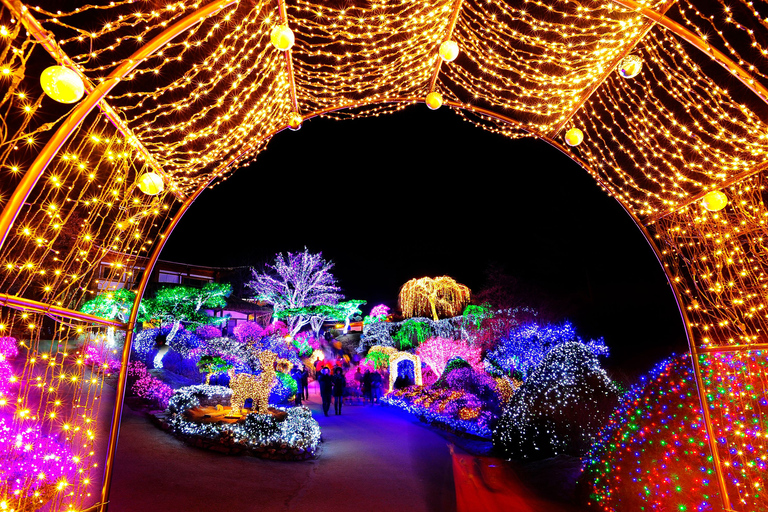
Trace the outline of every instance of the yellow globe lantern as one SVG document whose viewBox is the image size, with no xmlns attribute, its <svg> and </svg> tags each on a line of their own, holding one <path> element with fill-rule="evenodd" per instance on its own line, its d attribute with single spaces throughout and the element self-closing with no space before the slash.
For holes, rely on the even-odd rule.
<svg viewBox="0 0 768 512">
<path fill-rule="evenodd" d="M 288 126 L 290 130 L 294 131 L 298 131 L 301 127 L 303 122 L 303 118 L 296 111 L 290 114 L 288 121 Z"/>
<path fill-rule="evenodd" d="M 442 95 L 438 92 L 433 91 L 427 94 L 426 99 L 426 104 L 431 110 L 435 110 L 441 107 L 443 103 Z"/>
<path fill-rule="evenodd" d="M 619 74 L 624 78 L 629 79 L 634 77 L 638 75 L 642 68 L 642 60 L 639 56 L 635 55 L 629 55 L 620 61 L 618 66 Z"/>
<path fill-rule="evenodd" d="M 75 71 L 63 66 L 56 65 L 46 68 L 41 75 L 40 79 L 42 88 L 47 95 L 56 101 L 68 104 L 75 103 L 81 99 L 85 91 L 83 82 L 80 77 Z"/>
<path fill-rule="evenodd" d="M 576 128 L 571 128 L 566 132 L 565 136 L 565 140 L 568 145 L 573 147 L 578 146 L 582 142 L 584 137 L 583 133 L 580 129 Z"/>
<path fill-rule="evenodd" d="M 448 62 L 452 62 L 458 57 L 459 49 L 458 45 L 455 41 L 449 40 L 442 43 L 439 48 L 439 54 L 443 61 Z"/>
<path fill-rule="evenodd" d="M 276 25 L 271 32 L 271 42 L 274 47 L 280 51 L 287 51 L 295 44 L 295 36 L 291 29 L 286 25 Z"/>
<path fill-rule="evenodd" d="M 728 198 L 723 192 L 717 191 L 710 191 L 702 198 L 701 203 L 703 207 L 707 210 L 711 212 L 716 212 L 722 210 L 726 206 L 728 202 Z"/>
<path fill-rule="evenodd" d="M 146 194 L 152 196 L 156 195 L 163 191 L 164 187 L 164 183 L 161 176 L 153 172 L 148 172 L 139 177 L 138 186 L 141 191 Z"/>
</svg>

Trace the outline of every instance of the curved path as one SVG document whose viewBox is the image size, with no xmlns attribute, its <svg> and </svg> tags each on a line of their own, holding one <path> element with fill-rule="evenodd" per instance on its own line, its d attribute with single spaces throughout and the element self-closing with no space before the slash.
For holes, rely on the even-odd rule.
<svg viewBox="0 0 768 512">
<path fill-rule="evenodd" d="M 182 512 L 231 510 L 269 512 L 303 510 L 313 512 L 331 511 L 336 512 L 455 512 L 456 504 L 451 456 L 445 439 L 397 408 L 378 406 L 345 406 L 342 416 L 323 417 L 317 392 L 313 387 L 309 405 L 320 425 L 324 438 L 318 459 L 304 462 L 275 462 L 244 456 L 227 456 L 190 447 L 152 425 L 144 415 L 126 408 L 123 415 L 108 512 Z"/>
</svg>

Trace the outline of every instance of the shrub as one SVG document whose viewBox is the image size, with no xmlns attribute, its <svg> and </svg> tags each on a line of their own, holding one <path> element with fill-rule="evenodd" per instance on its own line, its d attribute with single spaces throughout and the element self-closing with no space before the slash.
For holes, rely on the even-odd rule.
<svg viewBox="0 0 768 512">
<path fill-rule="evenodd" d="M 278 434 L 281 429 L 276 419 L 270 414 L 258 414 L 252 413 L 245 417 L 243 427 L 244 431 L 250 436 L 263 440 L 269 439 Z"/>
<path fill-rule="evenodd" d="M 221 337 L 222 333 L 221 329 L 215 326 L 211 325 L 202 325 L 195 330 L 195 334 L 200 338 L 204 340 L 212 338 Z"/>
<path fill-rule="evenodd" d="M 624 395 L 585 461 L 585 470 L 579 483 L 590 503 L 602 510 L 695 511 L 720 511 L 720 498 L 690 355 L 683 355 L 664 360 Z M 730 498 L 740 503 L 734 509 L 748 511 L 765 510 L 765 492 L 755 483 L 764 482 L 767 467 L 765 457 L 765 423 L 764 408 L 768 403 L 768 383 L 764 380 L 768 363 L 763 350 L 739 353 L 701 354 L 699 364 L 709 401 L 710 415 L 721 458 L 721 468 Z"/>
<path fill-rule="evenodd" d="M 602 355 L 608 355 L 608 350 L 602 339 L 584 341 L 578 337 L 572 324 L 566 322 L 561 325 L 550 325 L 542 326 L 532 323 L 516 327 L 501 338 L 495 348 L 486 354 L 487 370 L 495 374 L 511 376 L 516 372 L 524 380 L 538 367 L 552 349 L 560 345 L 571 342 L 577 342 L 589 346 L 593 351 Z"/>
<path fill-rule="evenodd" d="M 580 456 L 585 454 L 603 424 L 617 403 L 618 391 L 600 365 L 595 352 L 584 343 L 568 342 L 557 346 L 549 352 L 544 360 L 514 395 L 505 408 L 494 433 L 494 444 L 504 455 L 512 458 L 535 459 L 547 458 L 559 454 Z"/>
<path fill-rule="evenodd" d="M 409 319 L 401 323 L 399 331 L 392 338 L 401 350 L 405 350 L 419 345 L 431 334 L 431 327 L 428 322 L 424 322 L 413 319 Z"/>
<path fill-rule="evenodd" d="M 439 376 L 443 374 L 446 368 L 447 363 L 454 357 L 459 357 L 468 363 L 469 365 L 478 370 L 482 369 L 481 353 L 479 348 L 471 346 L 466 342 L 462 340 L 455 340 L 438 337 L 434 337 L 428 339 L 417 348 L 416 354 Z"/>
<path fill-rule="evenodd" d="M 265 335 L 264 330 L 258 323 L 250 321 L 238 323 L 234 329 L 233 334 L 236 339 L 242 343 L 244 343 L 260 338 Z"/>
</svg>

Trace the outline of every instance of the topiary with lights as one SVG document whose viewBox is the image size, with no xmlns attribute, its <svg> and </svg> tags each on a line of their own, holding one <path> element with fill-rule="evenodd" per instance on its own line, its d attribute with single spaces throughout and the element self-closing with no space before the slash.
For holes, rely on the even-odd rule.
<svg viewBox="0 0 768 512">
<path fill-rule="evenodd" d="M 619 392 L 598 361 L 598 353 L 585 343 L 569 342 L 554 347 L 513 396 L 505 408 L 494 432 L 494 445 L 504 456 L 517 459 L 541 459 L 563 454 L 580 456 L 585 453 L 617 403 Z"/>
<path fill-rule="evenodd" d="M 719 492 L 690 356 L 683 355 L 670 358 L 660 363 L 625 394 L 585 460 L 585 469 L 579 483 L 579 490 L 585 501 L 596 510 L 702 511 L 721 511 Z M 739 443 L 729 444 L 725 437 L 718 438 L 719 456 L 731 502 L 736 510 L 762 510 L 765 473 L 768 469 L 765 437 L 766 419 L 762 411 L 768 403 L 768 391 L 760 375 L 764 375 L 766 361 L 760 350 L 752 352 L 700 355 L 700 364 L 713 424 L 716 431 L 730 424 L 739 431 Z M 752 414 L 733 417 L 735 401 L 743 401 Z M 734 386 L 738 374 L 744 384 Z"/>
</svg>

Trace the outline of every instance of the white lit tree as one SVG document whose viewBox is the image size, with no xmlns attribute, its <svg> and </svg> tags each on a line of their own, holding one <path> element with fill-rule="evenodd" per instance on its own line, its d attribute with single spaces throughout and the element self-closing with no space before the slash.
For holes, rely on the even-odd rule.
<svg viewBox="0 0 768 512">
<path fill-rule="evenodd" d="M 268 265 L 265 272 L 253 271 L 253 279 L 247 284 L 255 293 L 255 298 L 273 305 L 275 318 L 286 317 L 291 337 L 295 336 L 312 318 L 313 314 L 301 314 L 300 309 L 316 306 L 333 306 L 343 297 L 335 279 L 331 272 L 334 263 L 322 259 L 322 253 L 311 254 L 305 246 L 303 253 L 277 253 L 274 264 Z"/>
</svg>

